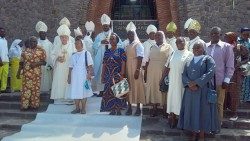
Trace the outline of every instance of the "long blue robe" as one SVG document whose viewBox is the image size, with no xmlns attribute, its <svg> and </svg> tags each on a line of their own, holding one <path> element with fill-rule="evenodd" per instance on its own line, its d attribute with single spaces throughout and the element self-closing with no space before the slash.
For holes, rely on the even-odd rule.
<svg viewBox="0 0 250 141">
<path fill-rule="evenodd" d="M 209 84 L 213 78 L 215 71 L 215 63 L 213 59 L 209 56 L 204 55 L 196 64 L 193 59 L 191 62 L 186 64 L 182 77 L 183 84 L 185 88 L 184 95 L 182 100 L 182 104 L 180 113 L 179 117 L 178 128 L 191 131 L 194 132 L 198 132 L 203 131 L 207 133 L 214 132 L 216 132 L 215 133 L 220 131 L 220 123 L 218 117 L 218 113 L 216 104 L 217 103 L 213 104 L 208 103 L 207 95 Z M 198 90 L 194 91 L 191 91 L 188 87 L 188 83 L 191 81 L 195 81 L 198 86 Z"/>
</svg>

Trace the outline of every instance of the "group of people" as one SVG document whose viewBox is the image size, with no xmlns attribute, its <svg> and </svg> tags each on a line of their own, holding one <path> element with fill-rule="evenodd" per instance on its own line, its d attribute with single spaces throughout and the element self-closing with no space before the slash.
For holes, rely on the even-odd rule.
<svg viewBox="0 0 250 141">
<path fill-rule="evenodd" d="M 40 91 L 51 91 L 51 99 L 54 99 L 55 104 L 68 104 L 72 98 L 75 102 L 76 108 L 70 113 L 74 114 L 78 113 L 85 114 L 85 110 L 87 98 L 92 96 L 94 93 L 102 96 L 100 112 L 110 112 L 110 115 L 122 115 L 121 111 L 126 109 L 126 115 L 133 115 L 137 116 L 141 115 L 141 105 L 151 105 L 150 116 L 158 116 L 158 106 L 163 107 L 163 115 L 167 117 L 171 128 L 177 127 L 181 129 L 192 131 L 194 134 L 199 133 L 201 138 L 204 138 L 204 133 L 216 133 L 220 131 L 221 121 L 223 118 L 223 108 L 230 108 L 234 115 L 231 119 L 237 120 L 237 110 L 240 100 L 246 101 L 250 101 L 250 77 L 243 74 L 242 65 L 249 62 L 250 42 L 249 36 L 250 28 L 242 28 L 240 36 L 233 32 L 227 32 L 222 40 L 222 32 L 220 27 L 213 27 L 210 32 L 210 42 L 206 43 L 199 37 L 201 26 L 198 21 L 190 18 L 186 22 L 184 26 L 186 34 L 181 37 L 176 37 L 177 26 L 174 22 L 170 22 L 166 28 L 166 34 L 162 31 L 158 31 L 154 25 L 149 25 L 146 31 L 149 38 L 143 44 L 138 37 L 135 24 L 131 22 L 126 26 L 127 35 L 127 39 L 123 42 L 116 33 L 112 32 L 110 24 L 111 20 L 108 15 L 103 14 L 100 21 L 104 30 L 94 38 L 92 36 L 95 26 L 93 22 L 86 22 L 85 26 L 86 30 L 86 35 L 83 34 L 80 28 L 74 30 L 75 38 L 71 37 L 70 24 L 68 18 L 64 18 L 59 22 L 60 26 L 57 31 L 58 35 L 54 39 L 54 44 L 47 39 L 46 34 L 48 28 L 44 22 L 39 21 L 36 26 L 39 38 L 31 37 L 23 43 L 19 38 L 13 42 L 8 54 L 7 42 L 5 38 L 5 30 L 0 27 L 0 36 L 1 56 L 0 67 L 1 90 L 5 90 L 6 86 L 10 57 L 11 75 L 11 87 L 14 91 L 22 89 L 21 98 L 21 109 L 25 110 L 29 108 L 39 108 L 39 101 Z M 111 89 L 112 86 L 122 80 L 127 77 L 130 91 L 121 98 L 117 98 Z M 209 102 L 209 91 L 212 89 L 217 91 L 217 102 Z M 167 77 L 169 79 L 168 86 L 168 91 L 162 91 L 160 87 Z M 136 104 L 136 111 L 132 112 L 132 104 Z"/>
</svg>

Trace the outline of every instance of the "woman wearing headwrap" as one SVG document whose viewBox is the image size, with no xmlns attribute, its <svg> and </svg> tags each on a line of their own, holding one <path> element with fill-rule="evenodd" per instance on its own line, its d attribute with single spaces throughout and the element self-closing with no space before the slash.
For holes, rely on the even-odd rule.
<svg viewBox="0 0 250 141">
<path fill-rule="evenodd" d="M 146 68 L 147 72 L 147 80 L 145 85 L 146 103 L 150 104 L 154 107 L 153 108 L 151 112 L 151 116 L 157 116 L 157 105 L 165 107 L 163 108 L 164 114 L 166 111 L 166 93 L 161 92 L 159 86 L 159 82 L 161 81 L 163 70 L 164 72 L 164 66 L 167 61 L 172 53 L 173 51 L 172 47 L 168 44 L 166 43 L 165 36 L 163 31 L 160 31 L 156 32 L 155 37 L 156 45 L 153 45 L 150 49 L 149 57 L 148 55 L 145 59 L 145 61 L 149 64 Z"/>
<path fill-rule="evenodd" d="M 250 54 L 250 29 L 248 28 L 242 28 L 241 31 L 241 37 L 238 38 L 238 43 L 242 45 L 248 49 L 249 54 Z M 246 76 L 245 77 L 242 84 L 242 91 L 241 93 L 243 101 L 248 101 L 249 103 L 250 99 L 250 75 Z M 250 57 L 249 55 L 249 59 L 248 61 L 250 61 Z"/>
<path fill-rule="evenodd" d="M 193 57 L 193 53 L 185 49 L 186 43 L 184 37 L 178 37 L 176 41 L 176 45 L 178 49 L 171 55 L 170 61 L 168 61 L 165 65 L 164 75 L 162 77 L 162 81 L 168 74 L 169 78 L 169 88 L 167 98 L 167 113 L 170 114 L 169 121 L 170 127 L 173 128 L 177 125 L 177 116 L 179 115 L 181 106 L 182 99 L 184 91 L 184 87 L 182 83 L 182 75 L 186 62 L 187 62 L 191 61 Z"/>
<path fill-rule="evenodd" d="M 233 113 L 234 114 L 232 118 L 229 119 L 231 120 L 237 120 L 238 118 L 237 113 L 237 109 L 239 105 L 240 99 L 240 95 L 241 91 L 242 81 L 244 78 L 243 72 L 241 68 L 239 67 L 243 64 L 247 63 L 248 61 L 248 50 L 243 46 L 239 44 L 237 46 L 237 37 L 236 33 L 232 32 L 227 32 L 224 37 L 225 41 L 226 42 L 232 45 L 234 53 L 234 64 L 235 70 L 232 78 L 231 79 L 230 86 L 228 87 L 226 96 L 224 104 L 225 106 L 225 108 L 229 108 Z"/>
<path fill-rule="evenodd" d="M 41 66 L 46 64 L 46 52 L 42 48 L 37 45 L 37 41 L 36 37 L 31 36 L 29 39 L 25 44 L 25 49 L 22 53 L 21 57 L 20 66 L 18 72 L 17 77 L 20 78 L 20 73 L 22 69 L 22 77 L 23 75 L 22 82 L 21 105 L 21 110 L 26 110 L 30 108 L 37 110 L 39 108 L 40 104 L 40 96 L 41 76 Z"/>
<path fill-rule="evenodd" d="M 22 40 L 18 39 L 16 39 L 16 41 L 15 39 L 11 45 L 9 52 L 10 64 L 11 80 L 11 91 L 20 91 L 21 89 L 21 79 L 17 79 L 17 73 L 19 68 L 19 64 L 21 56 L 23 44 Z"/>
<path fill-rule="evenodd" d="M 128 94 L 128 108 L 126 114 L 126 115 L 130 115 L 132 114 L 132 110 L 131 103 L 136 104 L 137 104 L 137 108 L 135 113 L 133 114 L 136 116 L 140 116 L 141 114 L 140 103 L 145 105 L 145 99 L 143 81 L 143 77 L 141 68 L 142 60 L 144 56 L 144 49 L 136 33 L 136 28 L 133 22 L 130 22 L 127 26 L 126 28 L 128 37 L 127 43 L 125 46 L 126 56 L 127 54 L 126 70 L 128 78 L 128 81 L 130 85 L 130 90 Z"/>
<path fill-rule="evenodd" d="M 218 117 L 218 112 L 216 103 L 209 103 L 207 98 L 208 90 L 212 87 L 211 83 L 214 77 L 215 71 L 215 63 L 214 59 L 210 56 L 205 54 L 205 44 L 202 42 L 196 42 L 193 47 L 193 52 L 194 56 L 191 62 L 187 62 L 185 65 L 184 70 L 182 74 L 182 83 L 185 89 L 182 101 L 178 124 L 178 128 L 186 130 L 193 132 L 193 138 L 195 138 L 198 133 L 201 140 L 204 140 L 204 133 L 216 133 L 220 131 L 220 123 Z"/>
<path fill-rule="evenodd" d="M 102 77 L 102 82 L 105 84 L 102 99 L 101 108 L 100 112 L 109 111 L 111 116 L 112 115 L 121 115 L 121 110 L 126 108 L 127 104 L 125 99 L 120 99 L 114 96 L 113 92 L 112 92 L 111 88 L 114 84 L 113 80 L 117 83 L 125 77 L 125 67 L 127 58 L 124 49 L 120 48 L 117 47 L 117 43 L 118 45 L 120 39 L 117 34 L 113 33 L 111 33 L 110 40 L 109 40 L 111 47 L 110 49 L 106 50 L 104 56 L 103 60 Z"/>
</svg>

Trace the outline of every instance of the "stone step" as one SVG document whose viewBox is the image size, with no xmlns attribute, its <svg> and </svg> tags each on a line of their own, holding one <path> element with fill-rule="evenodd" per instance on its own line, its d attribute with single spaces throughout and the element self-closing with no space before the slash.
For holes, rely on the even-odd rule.
<svg viewBox="0 0 250 141">
<path fill-rule="evenodd" d="M 175 134 L 172 132 L 164 131 L 154 131 L 152 130 L 144 131 L 142 129 L 140 137 L 140 141 L 194 141 L 192 140 L 191 139 L 191 134 L 185 133 L 183 132 L 185 131 L 179 131 L 179 132 Z M 232 129 L 222 129 L 220 133 L 215 135 L 205 135 L 205 141 L 250 141 L 250 130 L 242 130 L 236 129 L 238 130 Z"/>
<path fill-rule="evenodd" d="M 0 128 L 1 130 L 4 129 L 16 130 L 20 130 L 23 124 L 26 124 L 34 120 L 32 119 L 18 118 L 14 117 L 16 118 L 5 116 L 4 116 L 0 118 Z"/>
<path fill-rule="evenodd" d="M 239 108 L 237 111 L 238 117 L 243 118 L 250 118 L 250 107 L 248 108 L 243 108 L 245 109 Z M 150 107 L 145 107 L 147 106 L 143 107 L 143 115 L 150 115 Z M 224 114 L 225 118 L 228 118 L 233 116 L 233 113 L 230 111 L 226 111 L 228 110 L 224 111 Z M 161 110 L 163 109 L 158 109 L 158 112 L 159 116 L 162 116 L 163 111 Z"/>
<path fill-rule="evenodd" d="M 235 121 L 231 121 L 228 119 L 224 119 L 223 122 L 222 126 L 223 128 L 238 129 L 246 129 L 250 130 L 250 119 L 240 118 L 239 118 Z"/>
<path fill-rule="evenodd" d="M 229 129 L 249 129 L 250 131 L 250 119 L 246 118 L 239 118 L 235 121 L 230 121 L 229 118 L 224 118 L 222 122 L 223 122 L 222 127 L 222 128 Z M 162 117 L 163 116 L 151 117 L 148 115 L 143 115 L 143 122 L 148 123 L 154 122 L 152 123 L 162 122 L 168 126 L 169 126 L 168 123 L 167 119 Z"/>
<path fill-rule="evenodd" d="M 247 109 L 250 109 L 250 102 L 241 102 L 239 106 L 239 108 L 245 109 L 243 108 Z"/>
<path fill-rule="evenodd" d="M 0 109 L 20 109 L 20 102 L 18 101 L 0 101 Z M 40 102 L 40 108 L 45 108 L 51 103 L 46 102 Z"/>
<path fill-rule="evenodd" d="M 151 119 L 143 117 L 142 123 L 141 140 L 141 141 L 163 141 L 166 136 L 166 140 L 175 140 L 177 141 L 188 140 L 190 133 L 186 132 L 187 131 L 180 130 L 176 128 L 174 129 L 170 129 L 166 119 L 160 118 L 162 119 L 157 120 L 150 118 Z M 249 141 L 250 139 L 250 131 L 249 127 L 248 130 L 244 129 L 230 129 L 222 128 L 220 133 L 215 135 L 207 135 L 208 140 L 215 141 L 239 141 L 237 140 L 244 141 Z"/>
<path fill-rule="evenodd" d="M 14 110 L 8 109 L 0 109 L 0 117 L 4 116 L 7 117 L 5 116 L 16 118 L 20 118 L 31 119 L 35 119 L 37 113 L 45 111 L 47 109 L 43 109 L 41 108 L 37 111 L 31 111 L 33 110 L 25 111 L 21 111 L 17 109 L 12 109 Z"/>
<path fill-rule="evenodd" d="M 13 93 L 1 93 L 0 96 L 0 101 L 20 101 L 20 92 L 17 92 Z M 40 97 L 40 101 L 43 102 L 48 102 L 52 103 L 54 101 L 50 99 L 50 95 L 48 94 L 41 94 Z"/>
<path fill-rule="evenodd" d="M 237 111 L 237 113 L 238 117 L 243 118 L 250 118 L 250 107 L 247 109 L 243 109 L 239 108 Z M 233 115 L 234 114 L 230 111 L 224 111 L 224 117 L 229 118 L 227 117 L 232 117 Z"/>
<path fill-rule="evenodd" d="M 9 136 L 20 131 L 21 130 L 9 129 L 1 129 L 0 132 L 0 139 L 1 141 L 3 137 Z"/>
</svg>

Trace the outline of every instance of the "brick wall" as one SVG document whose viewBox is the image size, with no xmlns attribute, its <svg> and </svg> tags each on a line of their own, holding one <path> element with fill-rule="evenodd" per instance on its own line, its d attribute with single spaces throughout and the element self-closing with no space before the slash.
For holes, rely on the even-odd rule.
<svg viewBox="0 0 250 141">
<path fill-rule="evenodd" d="M 68 17 L 71 22 L 71 30 L 73 35 L 73 29 L 80 25 L 82 29 L 86 19 L 95 21 L 97 32 L 101 31 L 100 17 L 104 13 L 110 14 L 113 0 L 0 0 L 0 26 L 6 28 L 7 32 L 7 38 L 11 43 L 16 38 L 24 39 L 31 35 L 37 35 L 35 28 L 35 24 L 40 20 L 44 21 L 49 26 L 48 35 L 50 40 L 56 35 L 56 31 L 59 22 L 64 16 Z M 157 18 L 159 22 L 160 30 L 165 30 L 166 25 L 172 20 L 176 22 L 182 34 L 183 31 L 183 26 L 186 20 L 191 17 L 200 21 L 202 26 L 201 37 L 207 41 L 209 40 L 208 34 L 211 27 L 216 25 L 222 27 L 223 32 L 232 31 L 238 31 L 240 27 L 246 26 L 250 26 L 250 0 L 236 0 L 235 9 L 233 9 L 231 0 L 218 0 L 220 1 L 211 0 L 156 0 Z"/>
<path fill-rule="evenodd" d="M 51 41 L 57 35 L 56 31 L 59 26 L 59 22 L 64 16 L 68 18 L 71 23 L 71 28 L 72 34 L 74 37 L 73 28 L 84 25 L 86 18 L 86 13 L 88 6 L 89 0 L 0 0 L 0 26 L 6 28 L 7 38 L 10 45 L 13 40 L 17 38 L 24 39 L 32 35 L 37 35 L 35 28 L 36 23 L 40 20 L 44 21 L 48 27 L 48 36 Z"/>
<path fill-rule="evenodd" d="M 202 0 L 204 1 L 198 0 L 178 0 L 179 2 L 179 13 L 181 21 L 180 22 L 182 26 L 181 25 L 182 32 L 183 30 L 184 21 L 191 17 L 201 22 L 202 27 L 201 36 L 204 40 L 209 41 L 209 32 L 212 26 L 218 26 L 222 28 L 222 32 L 224 33 L 229 31 L 233 31 L 235 32 L 239 31 L 240 27 L 242 27 L 246 26 L 250 27 L 250 1 L 248 0 L 235 0 L 235 8 L 233 9 L 232 1 L 230 0 L 217 0 L 219 1 L 211 0 Z"/>
</svg>

